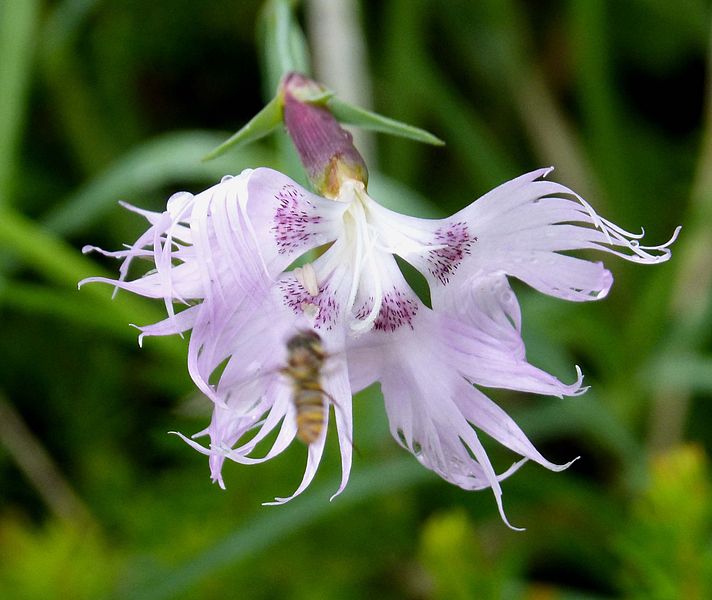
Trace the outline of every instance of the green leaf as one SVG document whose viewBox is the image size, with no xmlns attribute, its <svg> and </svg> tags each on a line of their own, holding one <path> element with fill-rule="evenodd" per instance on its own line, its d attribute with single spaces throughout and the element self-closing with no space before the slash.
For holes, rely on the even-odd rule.
<svg viewBox="0 0 712 600">
<path fill-rule="evenodd" d="M 378 114 L 350 104 L 335 97 L 330 97 L 327 104 L 333 115 L 341 122 L 363 128 L 434 145 L 443 146 L 445 142 L 434 135 L 424 130 Z"/>
<path fill-rule="evenodd" d="M 30 78 L 32 56 L 35 45 L 34 31 L 36 26 L 39 4 L 36 0 L 24 0 L 22 1 L 9 1 L 0 3 L 0 54 L 1 58 L 0 72 L 0 203 L 7 203 L 11 194 L 14 177 L 15 155 L 23 124 L 26 105 L 25 98 Z"/>
<path fill-rule="evenodd" d="M 206 155 L 203 159 L 205 161 L 211 160 L 223 154 L 229 150 L 235 148 L 242 146 L 262 138 L 272 132 L 281 124 L 283 115 L 283 107 L 281 95 L 277 95 L 270 101 L 244 126 L 227 140 Z"/>
<path fill-rule="evenodd" d="M 212 161 L 208 163 L 201 162 L 201 157 L 217 145 L 222 138 L 221 134 L 205 131 L 185 131 L 169 133 L 148 141 L 132 150 L 115 162 L 102 173 L 62 202 L 43 219 L 44 226 L 64 235 L 74 234 L 95 222 L 115 207 L 118 200 L 129 199 L 136 194 L 144 195 L 165 185 L 179 181 L 195 180 L 216 182 L 227 173 L 239 171 L 246 167 L 263 166 L 273 164 L 274 158 L 256 146 L 251 147 L 250 151 L 232 155 L 227 159 Z"/>
<path fill-rule="evenodd" d="M 382 25 L 386 42 L 383 63 L 386 67 L 380 75 L 397 93 L 390 94 L 392 107 L 398 106 L 411 116 L 427 115 L 433 121 L 437 121 L 446 133 L 453 159 L 463 166 L 463 175 L 475 190 L 494 187 L 518 174 L 520 170 L 505 149 L 503 142 L 489 122 L 473 109 L 471 102 L 456 90 L 420 42 L 427 35 L 430 24 L 429 3 L 409 0 L 395 0 L 387 3 Z M 385 146 L 384 158 L 400 179 L 411 180 L 422 166 L 422 155 L 418 156 L 415 150 L 393 141 Z"/>
<path fill-rule="evenodd" d="M 650 390 L 674 391 L 708 393 L 712 390 L 712 356 L 699 355 L 685 352 L 677 354 L 664 354 L 651 362 L 641 374 L 641 378 Z"/>
<path fill-rule="evenodd" d="M 65 241 L 55 236 L 25 216 L 9 208 L 0 209 L 0 250 L 6 250 L 22 259 L 34 270 L 53 282 L 61 289 L 75 289 L 80 280 L 93 275 L 112 275 L 103 272 L 99 266 L 79 253 Z M 151 323 L 165 318 L 165 314 L 156 307 L 149 304 L 143 299 L 127 295 L 115 302 L 110 301 L 111 293 L 106 286 L 88 285 L 80 292 L 93 300 L 101 303 L 120 320 L 127 323 Z M 183 352 L 173 339 L 159 338 L 151 341 L 151 347 L 176 360 L 183 358 Z"/>
<path fill-rule="evenodd" d="M 553 399 L 526 408 L 513 411 L 513 418 L 530 435 L 539 440 L 555 438 L 559 436 L 573 436 L 592 440 L 626 463 L 632 477 L 639 466 L 638 459 L 644 455 L 639 443 L 618 416 L 599 400 L 594 390 L 589 391 L 585 397 L 572 397 L 565 400 Z"/>
<path fill-rule="evenodd" d="M 116 120 L 109 115 L 98 95 L 98 90 L 87 77 L 86 68 L 90 61 L 87 54 L 77 49 L 80 37 L 101 4 L 101 0 L 65 0 L 54 5 L 47 13 L 38 46 L 39 58 L 45 81 L 48 106 L 51 106 L 53 118 L 71 147 L 69 153 L 86 174 L 92 174 L 107 166 L 121 150 L 116 138 L 112 133 L 112 127 L 116 125 Z"/>
<path fill-rule="evenodd" d="M 435 598 L 466 599 L 477 598 L 506 598 L 506 589 L 511 586 L 516 559 L 512 553 L 505 554 L 501 546 L 495 551 L 488 542 L 487 537 L 478 532 L 464 508 L 460 507 L 430 516 L 425 522 L 420 534 L 420 561 L 433 581 Z"/>
<path fill-rule="evenodd" d="M 126 321 L 117 318 L 113 310 L 107 310 L 105 301 L 100 302 L 96 299 L 80 293 L 75 289 L 70 290 L 58 289 L 50 286 L 18 282 L 11 280 L 0 283 L 0 306 L 32 318 L 39 316 L 53 318 L 63 322 L 93 329 L 126 342 L 136 344 L 137 331 L 127 325 Z"/>
<path fill-rule="evenodd" d="M 576 101 L 579 105 L 592 161 L 597 167 L 600 180 L 612 202 L 616 204 L 621 212 L 633 206 L 627 201 L 635 192 L 631 179 L 633 171 L 629 168 L 630 160 L 627 149 L 630 119 L 626 117 L 615 81 L 613 60 L 611 55 L 613 14 L 612 5 L 584 0 L 575 0 L 569 4 L 569 29 L 572 34 L 570 51 L 574 67 L 576 90 Z"/>
<path fill-rule="evenodd" d="M 709 541 L 712 533 L 712 483 L 709 476 L 709 460 L 702 446 L 684 445 L 655 456 L 650 462 L 647 484 L 634 500 L 630 513 L 621 522 L 621 526 L 614 538 L 613 548 L 618 555 L 621 573 L 622 597 L 632 600 L 661 600 L 671 598 L 712 598 L 712 546 Z"/>
</svg>

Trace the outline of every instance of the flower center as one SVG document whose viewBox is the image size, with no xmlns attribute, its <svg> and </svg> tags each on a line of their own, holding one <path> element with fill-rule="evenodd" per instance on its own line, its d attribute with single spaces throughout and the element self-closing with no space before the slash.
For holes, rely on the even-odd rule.
<svg viewBox="0 0 712 600">
<path fill-rule="evenodd" d="M 334 243 L 313 267 L 309 264 L 293 272 L 295 285 L 282 290 L 285 294 L 285 303 L 295 309 L 311 304 L 315 308 L 316 322 L 330 329 L 333 324 L 334 311 L 343 315 L 350 321 L 349 328 L 355 335 L 372 330 L 392 332 L 403 326 L 413 327 L 413 319 L 418 310 L 419 303 L 400 273 L 392 255 L 397 253 L 396 247 L 407 245 L 411 253 L 445 252 L 449 247 L 448 239 L 441 243 L 426 243 L 400 230 L 400 223 L 393 219 L 390 212 L 379 206 L 366 192 L 364 182 L 349 179 L 342 183 L 334 201 L 343 203 L 346 207 L 341 214 L 341 230 Z"/>
<path fill-rule="evenodd" d="M 346 265 L 350 266 L 351 279 L 346 309 L 349 314 L 353 314 L 353 308 L 359 295 L 372 299 L 370 310 L 366 313 L 359 311 L 351 324 L 351 329 L 358 333 L 370 330 L 378 317 L 383 303 L 383 292 L 382 271 L 377 257 L 380 247 L 378 231 L 372 223 L 372 214 L 368 206 L 374 201 L 366 194 L 364 183 L 354 180 L 348 180 L 342 184 L 336 200 L 350 204 L 343 217 L 345 243 L 340 257 Z"/>
</svg>

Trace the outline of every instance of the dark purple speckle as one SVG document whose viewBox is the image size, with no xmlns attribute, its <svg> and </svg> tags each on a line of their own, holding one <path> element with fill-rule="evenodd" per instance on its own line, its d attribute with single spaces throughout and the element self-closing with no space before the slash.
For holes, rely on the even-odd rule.
<svg viewBox="0 0 712 600">
<path fill-rule="evenodd" d="M 274 216 L 274 224 L 271 229 L 275 237 L 279 253 L 283 254 L 294 251 L 307 245 L 309 241 L 315 234 L 312 225 L 321 222 L 322 217 L 316 214 L 316 207 L 294 186 L 288 183 L 275 196 L 277 206 Z"/>
<path fill-rule="evenodd" d="M 471 248 L 478 238 L 472 235 L 466 222 L 456 222 L 440 228 L 435 232 L 434 243 L 440 245 L 446 245 L 446 247 L 430 251 L 427 256 L 428 268 L 429 272 L 444 285 L 446 285 L 466 255 L 471 254 Z"/>
</svg>

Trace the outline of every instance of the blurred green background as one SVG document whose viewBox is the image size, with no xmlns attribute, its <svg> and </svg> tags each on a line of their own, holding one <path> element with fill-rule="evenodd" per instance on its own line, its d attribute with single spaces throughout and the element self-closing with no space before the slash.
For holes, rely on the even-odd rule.
<svg viewBox="0 0 712 600">
<path fill-rule="evenodd" d="M 385 204 L 416 215 L 442 215 L 460 208 L 498 183 L 538 167 L 554 164 L 554 179 L 582 193 L 601 214 L 630 231 L 644 226 L 651 244 L 664 242 L 678 223 L 684 226 L 671 262 L 646 268 L 605 256 L 617 280 L 607 300 L 590 304 L 568 304 L 519 287 L 529 361 L 570 382 L 579 363 L 592 390 L 581 397 L 562 400 L 492 390 L 550 460 L 581 459 L 560 475 L 529 464 L 502 486 L 509 520 L 528 531 L 515 533 L 501 523 L 491 492 L 463 492 L 428 473 L 390 439 L 378 389 L 367 390 L 355 400 L 355 442 L 360 449 L 348 489 L 331 504 L 340 468 L 333 439 L 313 487 L 286 507 L 262 507 L 260 503 L 293 490 L 301 478 L 306 450 L 296 443 L 282 456 L 258 467 L 225 466 L 226 492 L 209 483 L 207 460 L 166 431 L 193 433 L 207 425 L 210 403 L 195 396 L 185 368 L 186 340 L 150 339 L 140 351 L 131 324 L 158 321 L 162 306 L 97 285 L 75 290 L 83 276 L 116 273 L 116 263 L 79 252 L 89 242 L 112 250 L 137 237 L 145 223 L 116 204 L 120 200 L 158 211 L 176 189 L 199 191 L 225 174 L 267 164 L 302 177 L 280 135 L 204 164 L 200 158 L 248 120 L 274 90 L 276 42 L 281 34 L 273 7 L 264 14 L 258 0 L 64 0 L 0 0 L 0 599 L 88 598 L 307 598 L 704 599 L 712 597 L 712 493 L 710 483 L 712 360 L 710 337 L 712 261 L 712 117 L 706 89 L 710 71 L 712 4 L 701 0 L 579 0 L 529 2 L 525 0 L 311 0 L 296 7 L 318 77 L 349 99 L 432 131 L 448 143 L 440 149 L 382 136 L 358 138 L 372 171 L 371 193 Z M 508 466 L 513 456 L 489 443 L 495 465 Z"/>
</svg>

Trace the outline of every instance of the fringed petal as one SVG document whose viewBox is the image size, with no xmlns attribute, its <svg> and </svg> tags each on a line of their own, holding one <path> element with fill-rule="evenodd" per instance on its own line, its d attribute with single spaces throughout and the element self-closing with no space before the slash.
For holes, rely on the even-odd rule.
<svg viewBox="0 0 712 600">
<path fill-rule="evenodd" d="M 553 471 L 561 471 L 569 467 L 576 459 L 562 465 L 555 464 L 544 458 L 536 449 L 516 423 L 511 417 L 484 394 L 463 380 L 458 385 L 459 390 L 453 398 L 464 418 L 471 423 L 504 446 L 519 454 L 525 458 L 533 461 Z"/>
<path fill-rule="evenodd" d="M 586 201 L 568 188 L 554 182 L 538 180 L 552 170 L 542 169 L 521 176 L 498 187 L 451 217 L 441 220 L 427 220 L 399 215 L 380 207 L 382 237 L 393 250 L 420 270 L 429 281 L 434 307 L 438 309 L 446 296 L 455 297 L 480 277 L 499 272 L 517 277 L 541 292 L 567 300 L 587 301 L 605 298 L 612 283 L 612 277 L 602 264 L 560 254 L 560 252 L 591 249 L 607 252 L 633 262 L 653 264 L 667 261 L 670 256 L 669 246 L 674 242 L 679 232 L 677 227 L 669 241 L 659 245 L 643 245 L 640 241 L 643 235 L 628 232 L 598 215 Z"/>
<path fill-rule="evenodd" d="M 473 490 L 491 487 L 504 522 L 511 527 L 504 512 L 499 482 L 518 468 L 521 463 L 516 464 L 500 475 L 496 474 L 477 436 L 454 401 L 461 378 L 444 364 L 441 359 L 424 350 L 420 351 L 411 348 L 410 362 L 394 361 L 385 369 L 380 378 L 391 430 L 396 440 L 412 452 L 421 463 L 448 481 L 465 489 Z"/>
<path fill-rule="evenodd" d="M 328 200 L 311 193 L 285 175 L 268 168 L 255 169 L 249 180 L 246 198 L 250 199 L 246 209 L 256 235 L 263 243 L 263 257 L 271 275 L 275 277 L 299 256 L 312 249 L 335 240 L 342 230 L 341 217 L 347 207 L 345 204 Z"/>
<path fill-rule="evenodd" d="M 564 384 L 553 376 L 533 366 L 526 361 L 523 354 L 519 355 L 514 353 L 499 339 L 445 315 L 437 317 L 439 328 L 433 332 L 446 351 L 449 364 L 469 380 L 480 385 L 550 395 L 559 397 L 580 395 L 588 389 L 582 386 L 583 375 L 577 367 L 577 380 L 571 384 Z"/>
<path fill-rule="evenodd" d="M 299 486 L 291 496 L 287 497 L 277 497 L 274 501 L 268 502 L 264 502 L 263 505 L 279 505 L 287 503 L 299 495 L 309 486 L 315 475 L 322 457 L 326 439 L 327 427 L 324 427 L 319 437 L 313 443 L 309 444 L 308 449 L 307 461 L 303 478 Z"/>
<path fill-rule="evenodd" d="M 348 482 L 353 458 L 353 429 L 352 406 L 352 394 L 348 379 L 348 374 L 343 356 L 331 358 L 324 377 L 324 386 L 330 397 L 329 400 L 334 407 L 334 412 L 341 458 L 342 477 L 338 490 L 330 497 L 332 501 L 343 492 Z M 337 360 L 339 364 L 334 364 Z"/>
</svg>

